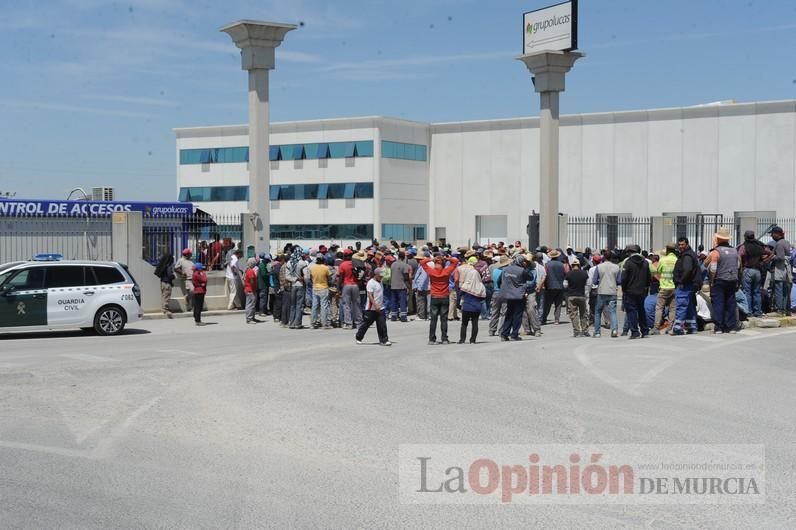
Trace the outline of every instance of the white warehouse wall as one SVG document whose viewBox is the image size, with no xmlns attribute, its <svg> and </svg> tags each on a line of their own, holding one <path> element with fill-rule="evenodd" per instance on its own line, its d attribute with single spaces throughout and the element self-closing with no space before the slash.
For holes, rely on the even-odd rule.
<svg viewBox="0 0 796 530">
<path fill-rule="evenodd" d="M 560 134 L 560 211 L 572 215 L 594 215 L 598 213 L 631 214 L 635 216 L 659 215 L 664 212 L 695 212 L 731 215 L 736 211 L 776 211 L 779 216 L 796 216 L 796 101 L 784 101 L 640 111 L 562 116 Z M 445 227 L 448 240 L 459 244 L 475 238 L 475 215 L 499 214 L 508 216 L 508 239 L 524 239 L 528 215 L 539 208 L 538 118 L 438 124 L 431 124 L 431 220 L 434 227 Z"/>
</svg>

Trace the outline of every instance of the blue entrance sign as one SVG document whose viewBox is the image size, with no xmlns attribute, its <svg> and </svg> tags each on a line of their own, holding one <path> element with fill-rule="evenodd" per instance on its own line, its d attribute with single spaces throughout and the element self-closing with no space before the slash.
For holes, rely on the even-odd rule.
<svg viewBox="0 0 796 530">
<path fill-rule="evenodd" d="M 88 216 L 97 217 L 108 216 L 117 212 L 142 212 L 143 217 L 183 217 L 192 215 L 194 211 L 193 204 L 181 202 L 176 203 L 166 202 L 128 202 L 106 201 L 65 201 L 10 199 L 0 199 L 0 217 L 33 216 L 44 216 L 73 217 Z"/>
</svg>

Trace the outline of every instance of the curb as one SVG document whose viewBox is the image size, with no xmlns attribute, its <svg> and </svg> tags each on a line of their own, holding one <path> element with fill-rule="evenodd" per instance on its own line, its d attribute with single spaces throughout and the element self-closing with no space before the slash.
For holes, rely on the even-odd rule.
<svg viewBox="0 0 796 530">
<path fill-rule="evenodd" d="M 244 310 L 212 310 L 210 311 L 203 311 L 201 316 L 213 316 L 234 315 L 246 313 Z M 169 318 L 161 312 L 156 313 L 145 313 L 142 320 L 164 320 Z M 172 319 L 189 318 L 193 318 L 193 314 L 188 312 L 180 312 L 178 313 L 172 313 Z"/>
</svg>

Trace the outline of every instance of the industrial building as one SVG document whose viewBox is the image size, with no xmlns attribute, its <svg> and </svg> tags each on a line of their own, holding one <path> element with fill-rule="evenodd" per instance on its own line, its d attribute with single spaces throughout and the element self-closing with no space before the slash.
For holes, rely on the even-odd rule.
<svg viewBox="0 0 796 530">
<path fill-rule="evenodd" d="M 471 241 L 526 240 L 529 215 L 545 206 L 539 204 L 539 118 L 522 118 L 444 123 L 425 123 L 378 117 L 272 123 L 270 139 L 271 245 L 290 240 L 315 242 L 379 239 L 419 240 L 444 239 L 455 244 Z M 611 216 L 675 216 L 705 214 L 793 217 L 796 213 L 796 100 L 749 103 L 726 103 L 691 107 L 569 115 L 560 117 L 560 210 L 568 215 Z M 217 216 L 248 211 L 248 146 L 246 125 L 177 128 L 177 197 Z"/>
</svg>

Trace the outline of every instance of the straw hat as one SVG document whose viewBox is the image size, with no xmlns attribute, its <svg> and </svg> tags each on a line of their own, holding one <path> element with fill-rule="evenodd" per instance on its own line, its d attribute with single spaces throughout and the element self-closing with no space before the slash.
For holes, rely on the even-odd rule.
<svg viewBox="0 0 796 530">
<path fill-rule="evenodd" d="M 360 250 L 353 255 L 353 259 L 364 260 L 366 259 L 366 255 L 364 251 L 362 250 Z"/>
<path fill-rule="evenodd" d="M 560 252 L 556 249 L 553 249 L 549 251 L 548 255 L 551 259 L 555 259 L 561 256 Z"/>
<path fill-rule="evenodd" d="M 473 256 L 477 256 L 475 255 L 477 254 L 475 250 L 470 249 L 465 253 L 464 258 L 467 259 Z"/>
<path fill-rule="evenodd" d="M 724 226 L 721 226 L 718 230 L 716 234 L 714 236 L 717 240 L 721 240 L 728 241 L 731 239 L 731 236 L 728 228 Z"/>
<path fill-rule="evenodd" d="M 511 263 L 511 259 L 507 256 L 505 255 L 501 255 L 498 261 L 497 266 L 498 268 L 502 268 L 507 266 Z"/>
</svg>

